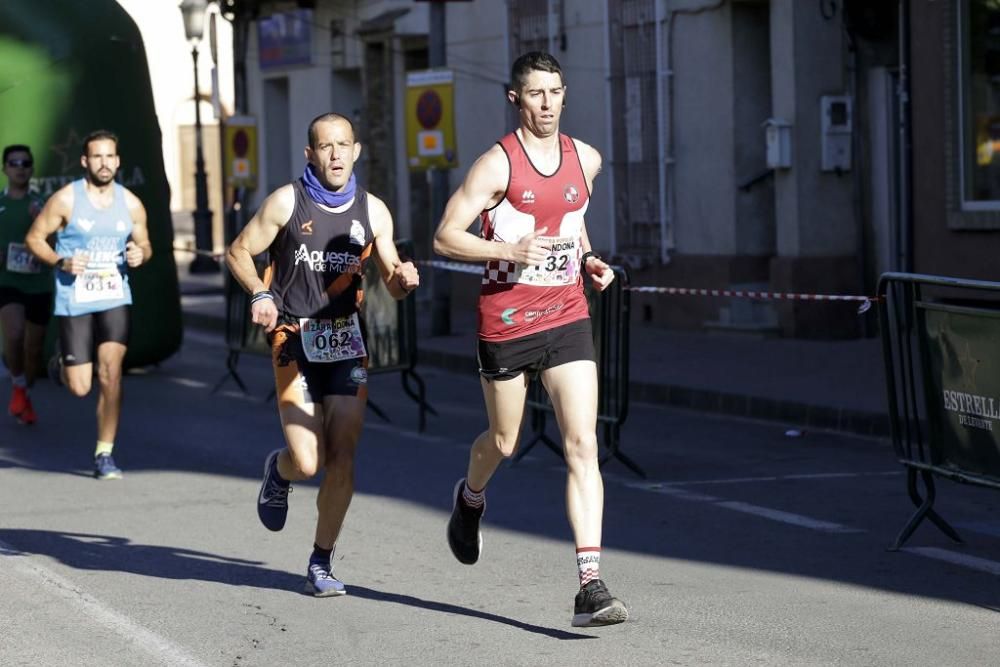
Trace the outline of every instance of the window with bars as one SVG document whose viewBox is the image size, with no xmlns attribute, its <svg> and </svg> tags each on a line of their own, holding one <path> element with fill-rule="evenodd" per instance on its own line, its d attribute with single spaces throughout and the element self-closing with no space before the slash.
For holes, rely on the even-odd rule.
<svg viewBox="0 0 1000 667">
<path fill-rule="evenodd" d="M 533 51 L 553 52 L 552 44 L 554 25 L 554 18 L 560 10 L 562 0 L 508 0 L 508 36 L 509 60 L 512 64 L 521 54 Z M 512 129 L 517 127 L 518 122 L 517 111 L 512 106 L 507 113 L 508 127 Z"/>
<path fill-rule="evenodd" d="M 960 105 L 962 110 L 961 127 L 963 197 L 966 209 L 1000 209 L 1000 3 L 995 0 L 967 0 L 962 6 L 960 36 Z"/>
<path fill-rule="evenodd" d="M 613 156 L 611 173 L 613 180 L 617 254 L 651 260 L 659 258 L 661 245 L 660 168 L 658 156 L 660 121 L 657 85 L 657 50 L 655 0 L 608 0 L 610 60 L 610 95 L 622 108 L 622 122 L 613 124 L 611 133 Z"/>
</svg>

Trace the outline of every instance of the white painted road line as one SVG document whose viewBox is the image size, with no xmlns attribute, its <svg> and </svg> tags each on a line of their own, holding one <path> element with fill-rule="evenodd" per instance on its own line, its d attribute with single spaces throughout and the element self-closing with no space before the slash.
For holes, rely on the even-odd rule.
<svg viewBox="0 0 1000 667">
<path fill-rule="evenodd" d="M 182 377 L 169 377 L 168 379 L 176 384 L 191 388 L 205 388 L 209 385 L 206 382 Z"/>
<path fill-rule="evenodd" d="M 967 555 L 933 547 L 908 547 L 900 549 L 903 551 L 965 567 L 995 575 L 1000 575 L 1000 562 Z"/>
<path fill-rule="evenodd" d="M 737 501 L 726 501 L 711 495 L 697 493 L 681 488 L 685 483 L 638 482 L 624 479 L 618 476 L 605 474 L 604 477 L 606 481 L 618 482 L 629 488 L 668 496 L 687 501 L 708 503 L 722 508 L 749 514 L 779 522 L 822 532 L 839 534 L 862 533 L 867 531 L 823 520 Z M 753 480 L 759 481 L 760 477 Z"/>
<path fill-rule="evenodd" d="M 119 613 L 77 587 L 74 583 L 62 577 L 53 571 L 35 562 L 33 558 L 0 541 L 0 566 L 11 567 L 21 573 L 38 581 L 44 591 L 58 596 L 77 606 L 87 618 L 118 633 L 130 644 L 148 653 L 157 663 L 169 665 L 182 665 L 190 667 L 205 667 L 203 663 L 192 656 L 183 648 L 160 636 Z"/>
<path fill-rule="evenodd" d="M 1000 537 L 1000 520 L 984 520 L 982 521 L 976 521 L 954 522 L 955 527 L 961 531 L 965 530 L 994 537 Z"/>
<path fill-rule="evenodd" d="M 776 521 L 823 532 L 843 534 L 848 533 L 862 533 L 866 531 L 831 522 L 814 519 L 801 515 L 772 509 L 737 501 L 722 501 L 714 504 L 718 506 Z"/>
<path fill-rule="evenodd" d="M 898 476 L 903 474 L 901 470 L 893 471 L 865 472 L 830 473 L 807 473 L 769 476 L 747 477 L 661 482 L 659 484 L 671 486 L 718 485 L 740 484 L 779 481 L 838 479 L 844 479 L 875 476 Z"/>
</svg>

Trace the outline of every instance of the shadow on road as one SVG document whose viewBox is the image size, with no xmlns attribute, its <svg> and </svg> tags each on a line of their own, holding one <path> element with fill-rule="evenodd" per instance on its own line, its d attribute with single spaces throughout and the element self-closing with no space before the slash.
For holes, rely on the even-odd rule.
<svg viewBox="0 0 1000 667">
<path fill-rule="evenodd" d="M 395 603 L 445 613 L 467 616 L 493 622 L 505 624 L 519 629 L 557 639 L 567 640 L 596 639 L 596 637 L 526 623 L 491 613 L 450 604 L 428 600 L 402 594 L 384 592 L 355 585 L 350 585 L 349 594 L 353 596 L 375 601 Z"/>
<path fill-rule="evenodd" d="M 44 555 L 78 570 L 116 571 L 167 579 L 201 581 L 290 592 L 302 595 L 303 576 L 263 567 L 261 562 L 223 556 L 189 549 L 137 544 L 126 538 L 102 535 L 21 529 L 0 529 L 0 544 L 8 545 L 4 550 L 6 555 L 29 554 Z M 351 585 L 348 593 L 354 597 L 381 602 L 388 602 L 443 613 L 461 615 L 510 626 L 522 630 L 560 640 L 596 639 L 595 637 L 536 625 L 476 609 L 400 594 Z"/>
</svg>

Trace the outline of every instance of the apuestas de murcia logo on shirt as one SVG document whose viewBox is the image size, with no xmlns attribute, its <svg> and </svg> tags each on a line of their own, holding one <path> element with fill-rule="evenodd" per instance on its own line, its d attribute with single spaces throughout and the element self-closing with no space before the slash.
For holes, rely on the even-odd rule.
<svg viewBox="0 0 1000 667">
<path fill-rule="evenodd" d="M 348 273 L 361 273 L 361 263 L 358 257 L 348 252 L 341 252 L 314 250 L 310 251 L 305 244 L 301 244 L 294 256 L 296 267 L 300 262 L 308 264 L 311 270 L 319 272 Z"/>
</svg>

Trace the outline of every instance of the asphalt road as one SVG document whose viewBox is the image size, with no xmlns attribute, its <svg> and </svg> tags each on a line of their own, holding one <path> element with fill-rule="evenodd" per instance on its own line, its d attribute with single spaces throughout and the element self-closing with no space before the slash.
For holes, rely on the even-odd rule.
<svg viewBox="0 0 1000 667">
<path fill-rule="evenodd" d="M 315 599 L 301 593 L 314 523 L 315 485 L 301 484 L 293 490 L 288 526 L 276 535 L 258 525 L 254 506 L 263 459 L 281 440 L 266 359 L 245 355 L 238 368 L 250 391 L 246 396 L 230 381 L 211 392 L 224 373 L 224 349 L 217 336 L 190 333 L 181 352 L 163 364 L 126 377 L 126 408 L 115 454 L 126 479 L 100 483 L 89 477 L 94 435 L 94 398 L 79 400 L 43 381 L 34 393 L 40 423 L 30 428 L 0 419 L 0 664 L 7 665 L 533 665 L 609 664 L 638 665 L 971 665 L 995 663 L 1000 647 L 1000 494 L 942 482 L 937 506 L 968 541 L 956 546 L 930 525 L 922 526 L 901 553 L 885 550 L 912 511 L 901 470 L 885 441 L 809 432 L 790 438 L 781 424 L 737 420 L 634 404 L 623 434 L 623 447 L 650 475 L 643 481 L 615 460 L 605 466 L 606 504 L 602 576 L 632 610 L 628 624 L 598 630 L 570 627 L 577 569 L 563 502 L 564 474 L 560 460 L 542 446 L 499 472 L 489 490 L 483 559 L 474 568 L 458 564 L 443 539 L 454 481 L 464 473 L 469 442 L 484 425 L 478 382 L 468 375 L 421 368 L 436 415 L 424 435 L 416 432 L 417 412 L 394 374 L 371 378 L 371 395 L 391 424 L 370 412 L 357 462 L 356 493 L 336 555 L 336 571 L 349 588 L 344 598 Z"/>
</svg>

